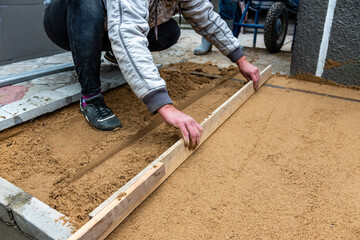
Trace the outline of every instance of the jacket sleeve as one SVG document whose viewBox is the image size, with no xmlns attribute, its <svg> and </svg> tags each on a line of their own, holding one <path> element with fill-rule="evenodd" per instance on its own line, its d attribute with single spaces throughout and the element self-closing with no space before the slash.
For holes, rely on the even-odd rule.
<svg viewBox="0 0 360 240">
<path fill-rule="evenodd" d="M 108 32 L 114 54 L 121 70 L 126 80 L 134 92 L 147 106 L 149 112 L 154 113 L 161 107 L 167 104 L 173 104 L 166 89 L 166 83 L 160 76 L 157 68 L 153 62 L 152 55 L 147 47 L 148 45 L 147 35 L 149 31 L 148 19 L 149 15 L 148 8 L 148 1 L 120 0 L 107 1 L 108 25 Z"/>
<path fill-rule="evenodd" d="M 190 0 L 181 4 L 182 14 L 187 21 L 193 28 L 196 32 L 203 36 L 206 39 L 217 47 L 223 55 L 227 56 L 232 62 L 235 62 L 244 55 L 244 54 L 240 48 L 240 44 L 237 38 L 234 37 L 231 30 L 228 27 L 226 23 L 217 13 L 213 11 L 213 5 L 209 1 L 199 0 Z"/>
</svg>

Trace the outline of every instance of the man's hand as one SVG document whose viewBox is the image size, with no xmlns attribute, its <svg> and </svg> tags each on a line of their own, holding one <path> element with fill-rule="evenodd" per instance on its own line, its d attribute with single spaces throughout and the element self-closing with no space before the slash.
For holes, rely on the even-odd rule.
<svg viewBox="0 0 360 240">
<path fill-rule="evenodd" d="M 248 81 L 253 81 L 254 89 L 257 89 L 259 84 L 260 78 L 259 69 L 247 61 L 245 56 L 242 56 L 236 63 L 241 73 L 247 80 Z"/>
<path fill-rule="evenodd" d="M 203 131 L 203 128 L 191 117 L 185 114 L 177 109 L 172 105 L 166 105 L 158 109 L 158 112 L 161 116 L 165 122 L 175 127 L 180 129 L 181 132 L 186 146 L 187 146 L 191 149 L 195 149 L 198 144 L 199 144 L 201 135 Z"/>
</svg>

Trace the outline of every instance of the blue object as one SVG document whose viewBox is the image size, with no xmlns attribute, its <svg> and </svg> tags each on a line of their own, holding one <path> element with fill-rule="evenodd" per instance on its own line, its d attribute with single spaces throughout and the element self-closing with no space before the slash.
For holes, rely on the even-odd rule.
<svg viewBox="0 0 360 240">
<path fill-rule="evenodd" d="M 259 13 L 261 9 L 269 9 L 270 7 L 269 5 L 265 6 L 262 6 L 264 1 L 265 2 L 269 3 L 276 2 L 284 2 L 287 7 L 288 11 L 295 13 L 297 12 L 297 9 L 299 4 L 299 0 L 285 0 L 275 1 L 259 0 L 257 1 L 247 0 L 245 8 L 241 16 L 236 16 L 235 19 L 233 32 L 235 36 L 240 27 L 254 28 L 253 45 L 253 47 L 256 47 L 257 33 L 257 31 L 260 27 L 260 29 L 264 29 L 266 25 L 258 24 Z M 249 9 L 253 11 L 255 11 L 255 24 L 245 24 L 244 21 L 246 15 Z M 277 29 L 281 29 L 281 20 L 280 23 L 277 23 Z M 239 0 L 237 0 L 237 5 L 239 2 Z M 238 18 L 236 17 L 240 17 L 240 21 Z"/>
<path fill-rule="evenodd" d="M 237 0 L 220 0 L 219 3 L 219 13 L 222 19 L 234 19 L 235 17 L 236 8 L 237 4 Z"/>
<path fill-rule="evenodd" d="M 253 28 L 255 29 L 254 33 L 253 42 L 253 47 L 257 46 L 256 45 L 257 35 L 257 29 L 260 28 L 264 29 L 265 27 L 264 25 L 258 24 L 258 17 L 260 9 L 259 7 L 254 8 L 255 12 L 255 24 L 247 24 L 243 23 L 246 15 L 250 7 L 250 5 L 252 2 L 252 0 L 249 0 L 246 5 L 239 22 L 234 22 L 234 27 L 246 27 Z M 259 5 L 258 3 L 258 6 L 261 5 L 261 1 Z"/>
</svg>

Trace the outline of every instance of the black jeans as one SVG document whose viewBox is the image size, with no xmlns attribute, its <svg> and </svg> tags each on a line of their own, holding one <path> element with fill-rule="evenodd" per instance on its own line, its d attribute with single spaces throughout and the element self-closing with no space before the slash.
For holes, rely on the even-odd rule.
<svg viewBox="0 0 360 240">
<path fill-rule="evenodd" d="M 106 16 L 106 10 L 102 0 L 53 0 L 47 7 L 44 14 L 44 25 L 45 31 L 48 36 L 55 44 L 64 49 L 72 52 L 75 67 L 82 90 L 82 95 L 91 95 L 99 93 L 101 89 L 100 75 L 101 51 L 111 50 L 111 44 L 106 31 L 104 31 L 104 23 Z M 175 44 L 179 38 L 180 34 L 180 29 L 175 20 L 172 19 L 158 26 L 158 41 L 155 37 L 154 29 L 150 29 L 148 36 L 149 46 L 149 51 L 160 51 L 168 48 Z"/>
</svg>

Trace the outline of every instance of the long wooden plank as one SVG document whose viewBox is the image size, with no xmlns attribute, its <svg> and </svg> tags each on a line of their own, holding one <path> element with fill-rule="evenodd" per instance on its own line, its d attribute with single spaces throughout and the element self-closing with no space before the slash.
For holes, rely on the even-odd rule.
<svg viewBox="0 0 360 240">
<path fill-rule="evenodd" d="M 165 167 L 163 163 L 158 163 L 152 167 L 146 174 L 115 199 L 107 206 L 97 215 L 88 222 L 74 234 L 68 239 L 99 239 L 101 234 L 109 229 L 114 223 L 114 219 L 117 220 L 121 219 L 121 221 L 130 213 L 129 211 L 133 205 L 144 200 L 146 195 L 150 194 L 153 190 L 154 184 L 160 180 L 165 176 Z"/>
<path fill-rule="evenodd" d="M 140 176 L 136 175 L 137 180 L 120 194 L 117 198 L 113 200 L 81 228 L 69 238 L 69 240 L 80 239 L 103 239 L 111 233 L 127 216 L 169 176 L 196 150 L 190 150 L 184 146 L 182 139 L 177 142 L 146 168 L 146 171 Z M 201 124 L 204 130 L 199 146 L 222 124 L 255 92 L 252 82 L 249 82 L 224 103 L 219 107 Z M 260 80 L 259 87 L 263 85 L 271 76 L 271 64 L 260 73 Z"/>
</svg>

